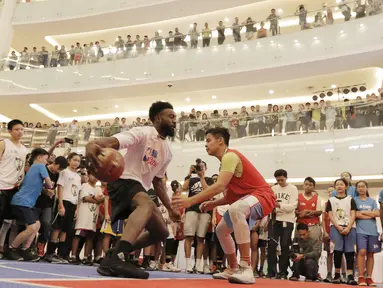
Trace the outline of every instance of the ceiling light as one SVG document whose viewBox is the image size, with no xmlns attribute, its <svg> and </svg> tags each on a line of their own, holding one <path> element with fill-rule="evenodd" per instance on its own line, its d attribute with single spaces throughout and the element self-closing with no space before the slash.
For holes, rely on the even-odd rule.
<svg viewBox="0 0 383 288">
<path fill-rule="evenodd" d="M 217 97 L 218 96 L 214 95 L 213 94 L 212 99 L 216 99 Z"/>
<path fill-rule="evenodd" d="M 318 37 L 315 37 L 312 39 L 317 40 L 318 40 Z"/>
<path fill-rule="evenodd" d="M 162 30 L 160 29 L 156 32 L 161 33 L 162 33 Z"/>
<path fill-rule="evenodd" d="M 201 70 L 202 74 L 204 71 L 205 70 Z"/>
<path fill-rule="evenodd" d="M 363 27 L 364 26 L 363 22 L 361 25 L 360 23 L 360 27 Z"/>
<path fill-rule="evenodd" d="M 73 112 L 77 113 L 78 112 L 75 108 L 73 111 Z"/>
<path fill-rule="evenodd" d="M 226 16 L 224 20 L 226 21 L 224 22 L 229 22 L 229 18 L 227 17 Z"/>
<path fill-rule="evenodd" d="M 119 106 L 118 105 L 114 105 L 114 108 L 119 108 Z"/>
<path fill-rule="evenodd" d="M 342 0 L 336 0 L 337 5 L 338 4 L 342 2 Z"/>
<path fill-rule="evenodd" d="M 192 28 L 195 26 L 192 24 L 189 25 L 191 29 Z"/>
<path fill-rule="evenodd" d="M 175 74 L 173 72 L 172 74 L 173 78 Z"/>
<path fill-rule="evenodd" d="M 273 90 L 269 90 L 269 94 L 274 94 L 274 91 Z"/>
<path fill-rule="evenodd" d="M 341 30 L 340 33 L 343 34 L 344 32 L 345 31 Z"/>
<path fill-rule="evenodd" d="M 334 89 L 338 87 L 337 86 L 336 84 L 332 84 L 331 87 L 332 88 Z"/>
<path fill-rule="evenodd" d="M 120 72 L 120 74 L 124 74 L 124 72 Z"/>
<path fill-rule="evenodd" d="M 190 98 L 186 98 L 186 101 L 189 102 L 190 102 Z"/>
<path fill-rule="evenodd" d="M 294 40 L 295 44 L 296 43 L 300 42 L 298 40 Z"/>
<path fill-rule="evenodd" d="M 277 13 L 281 14 L 282 12 L 283 14 L 283 9 L 282 8 L 278 8 Z"/>
</svg>

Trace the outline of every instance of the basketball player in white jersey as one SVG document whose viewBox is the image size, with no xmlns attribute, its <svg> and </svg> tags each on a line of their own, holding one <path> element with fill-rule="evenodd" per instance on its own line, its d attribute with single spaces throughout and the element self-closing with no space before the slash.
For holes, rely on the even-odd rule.
<svg viewBox="0 0 383 288">
<path fill-rule="evenodd" d="M 0 226 L 4 225 L 0 230 L 0 245 L 4 245 L 4 241 L 11 222 L 7 221 L 3 224 L 3 220 L 11 218 L 11 207 L 10 202 L 24 178 L 24 168 L 26 157 L 28 150 L 21 142 L 24 130 L 23 123 L 19 120 L 16 119 L 9 122 L 7 126 L 10 135 L 10 139 L 0 139 Z"/>
</svg>

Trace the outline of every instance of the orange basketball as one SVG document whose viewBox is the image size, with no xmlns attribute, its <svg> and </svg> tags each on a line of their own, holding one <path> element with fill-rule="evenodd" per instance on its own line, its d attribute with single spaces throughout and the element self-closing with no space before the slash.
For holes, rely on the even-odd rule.
<svg viewBox="0 0 383 288">
<path fill-rule="evenodd" d="M 101 152 L 98 157 L 100 163 L 100 167 L 95 174 L 96 178 L 101 181 L 109 183 L 115 181 L 120 178 L 124 170 L 124 161 L 123 157 L 117 150 L 110 148 L 103 148 Z"/>
</svg>

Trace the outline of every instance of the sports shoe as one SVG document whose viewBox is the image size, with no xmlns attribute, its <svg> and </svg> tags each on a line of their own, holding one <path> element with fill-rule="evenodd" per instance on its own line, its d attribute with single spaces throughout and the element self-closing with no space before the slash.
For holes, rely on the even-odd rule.
<svg viewBox="0 0 383 288">
<path fill-rule="evenodd" d="M 84 259 L 81 263 L 86 266 L 93 266 L 93 262 L 92 257 L 87 257 L 89 258 Z"/>
<path fill-rule="evenodd" d="M 241 284 L 253 284 L 255 283 L 255 279 L 251 266 L 250 266 L 246 263 L 242 261 L 241 260 L 238 270 L 229 277 L 228 280 L 230 283 Z"/>
<path fill-rule="evenodd" d="M 341 284 L 341 278 L 340 274 L 335 274 L 335 275 L 332 281 L 333 284 Z"/>
<path fill-rule="evenodd" d="M 37 246 L 37 253 L 40 258 L 42 258 L 44 256 L 45 252 L 45 243 L 38 243 Z"/>
<path fill-rule="evenodd" d="M 21 250 L 21 254 L 24 260 L 25 261 L 38 262 L 40 259 L 40 257 L 39 257 L 34 249 L 28 248 L 29 249 Z"/>
<path fill-rule="evenodd" d="M 228 280 L 230 276 L 231 277 L 234 273 L 236 273 L 238 269 L 226 268 L 223 272 L 219 273 L 213 274 L 213 279 L 224 280 Z"/>
<path fill-rule="evenodd" d="M 289 279 L 291 281 L 298 281 L 300 277 L 301 276 L 297 275 L 293 274 Z"/>
<path fill-rule="evenodd" d="M 348 275 L 347 280 L 347 284 L 350 285 L 356 285 L 358 284 L 355 280 L 353 275 Z"/>
<path fill-rule="evenodd" d="M 376 287 L 377 286 L 375 282 L 373 281 L 371 277 L 367 277 L 366 280 L 367 285 L 372 287 Z"/>
<path fill-rule="evenodd" d="M 172 263 L 174 262 L 168 262 L 170 263 L 165 263 L 164 268 L 163 266 L 163 271 L 175 272 L 179 273 L 177 272 L 181 272 L 181 269 L 177 267 Z"/>
<path fill-rule="evenodd" d="M 69 258 L 68 262 L 73 265 L 80 265 L 82 262 L 80 258 L 73 256 Z"/>
<path fill-rule="evenodd" d="M 97 271 L 100 275 L 114 277 L 119 277 L 119 276 L 127 278 L 145 279 L 149 279 L 149 273 L 140 269 L 136 267 L 132 264 L 128 262 L 126 262 L 123 253 L 120 253 L 119 257 L 115 257 L 111 255 L 107 255 L 107 257 L 101 262 L 100 267 L 98 267 Z"/>
<path fill-rule="evenodd" d="M 0 259 L 3 259 L 4 257 L 4 256 L 3 252 L 0 252 Z"/>
<path fill-rule="evenodd" d="M 190 274 L 194 273 L 193 265 L 191 264 L 191 260 L 188 264 L 187 269 L 186 267 L 186 272 Z"/>
<path fill-rule="evenodd" d="M 46 255 L 45 260 L 50 263 L 55 264 L 67 264 L 70 262 L 62 258 L 55 254 L 51 254 L 53 255 Z"/>
<path fill-rule="evenodd" d="M 158 270 L 157 267 L 157 262 L 152 260 L 150 261 L 148 267 L 144 270 L 150 271 L 154 271 Z"/>
<path fill-rule="evenodd" d="M 358 286 L 367 286 L 368 285 L 364 277 L 363 276 L 359 276 L 361 277 L 358 277 Z"/>
<path fill-rule="evenodd" d="M 262 270 L 259 270 L 258 272 L 259 278 L 266 278 L 266 276 Z"/>
<path fill-rule="evenodd" d="M 6 258 L 10 260 L 20 261 L 24 260 L 18 249 L 14 248 L 10 248 L 6 250 L 5 254 L 5 258 Z"/>
<path fill-rule="evenodd" d="M 326 283 L 331 283 L 333 279 L 332 280 L 332 276 L 331 273 L 328 273 L 327 277 L 322 281 Z"/>
<path fill-rule="evenodd" d="M 203 270 L 203 274 L 211 274 L 211 270 L 209 266 L 210 265 L 204 265 Z"/>
<path fill-rule="evenodd" d="M 288 278 L 286 274 L 284 273 L 279 273 L 276 278 L 276 279 L 283 280 L 287 280 Z"/>
</svg>

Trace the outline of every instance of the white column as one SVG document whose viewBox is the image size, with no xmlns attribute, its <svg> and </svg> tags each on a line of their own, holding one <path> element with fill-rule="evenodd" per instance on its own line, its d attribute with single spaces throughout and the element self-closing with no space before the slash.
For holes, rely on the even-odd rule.
<svg viewBox="0 0 383 288">
<path fill-rule="evenodd" d="M 16 5 L 16 0 L 0 0 L 0 59 L 6 58 L 8 55 L 11 44 L 12 44 L 13 34 L 12 20 L 14 13 Z"/>
</svg>

